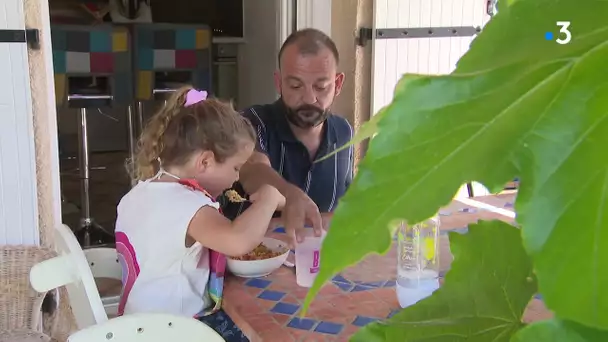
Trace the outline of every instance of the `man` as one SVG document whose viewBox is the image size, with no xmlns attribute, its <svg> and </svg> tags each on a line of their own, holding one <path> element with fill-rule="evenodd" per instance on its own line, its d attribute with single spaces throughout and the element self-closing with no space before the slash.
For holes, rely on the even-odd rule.
<svg viewBox="0 0 608 342">
<path fill-rule="evenodd" d="M 275 103 L 255 106 L 244 111 L 244 115 L 251 121 L 258 133 L 256 151 L 240 172 L 240 183 L 246 193 L 252 193 L 263 184 L 274 185 L 286 198 L 286 205 L 281 215 L 286 229 L 294 244 L 298 229 L 311 224 L 316 234 L 320 236 L 324 219 L 328 220 L 341 197 L 346 191 L 353 177 L 353 148 L 346 149 L 323 161 L 315 162 L 348 142 L 353 136 L 352 128 L 346 119 L 330 114 L 329 109 L 341 91 L 345 75 L 337 72 L 339 56 L 335 43 L 326 34 L 314 29 L 305 29 L 293 33 L 286 39 L 278 55 L 279 67 L 274 76 L 276 87 L 281 96 Z"/>
</svg>

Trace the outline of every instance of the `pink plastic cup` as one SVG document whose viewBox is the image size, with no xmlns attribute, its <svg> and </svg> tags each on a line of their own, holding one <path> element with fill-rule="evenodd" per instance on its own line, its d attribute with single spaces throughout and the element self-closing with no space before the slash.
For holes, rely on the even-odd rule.
<svg viewBox="0 0 608 342">
<path fill-rule="evenodd" d="M 296 245 L 295 252 L 296 282 L 300 287 L 310 287 L 312 286 L 320 268 L 320 251 L 322 242 L 326 234 L 324 230 L 321 237 L 315 237 L 313 229 L 306 229 L 304 241 Z"/>
</svg>

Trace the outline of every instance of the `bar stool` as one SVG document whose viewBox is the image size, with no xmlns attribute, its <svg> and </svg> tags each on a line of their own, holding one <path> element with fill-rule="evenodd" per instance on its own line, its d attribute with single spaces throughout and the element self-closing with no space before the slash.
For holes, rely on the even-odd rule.
<svg viewBox="0 0 608 342">
<path fill-rule="evenodd" d="M 206 90 L 211 93 L 212 73 L 212 32 L 209 26 L 205 25 L 151 24 L 139 23 L 131 26 L 133 37 L 133 66 L 135 93 L 135 102 L 130 109 L 135 114 L 133 134 L 129 141 L 136 141 L 146 124 L 145 105 L 154 100 L 164 100 L 181 85 L 190 84 L 196 88 Z M 130 145 L 131 155 L 135 154 L 135 144 Z"/>
<path fill-rule="evenodd" d="M 80 223 L 76 233 L 80 243 L 85 248 L 95 245 L 114 243 L 113 232 L 108 231 L 94 220 L 91 214 L 89 144 L 87 119 L 94 109 L 101 113 L 100 107 L 119 105 L 130 105 L 133 101 L 132 62 L 130 46 L 130 34 L 127 28 L 118 26 L 106 25 L 87 26 L 71 25 L 55 25 L 51 28 L 55 77 L 56 99 L 58 108 L 78 108 L 78 152 L 80 187 Z M 83 79 L 92 81 L 84 86 Z"/>
</svg>

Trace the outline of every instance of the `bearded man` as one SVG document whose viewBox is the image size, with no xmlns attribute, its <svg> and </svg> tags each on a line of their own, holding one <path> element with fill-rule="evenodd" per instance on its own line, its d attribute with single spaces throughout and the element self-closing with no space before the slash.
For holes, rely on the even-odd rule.
<svg viewBox="0 0 608 342">
<path fill-rule="evenodd" d="M 330 112 L 331 105 L 342 89 L 345 75 L 338 72 L 339 54 L 334 42 L 323 32 L 313 29 L 304 29 L 292 33 L 283 44 L 278 55 L 279 67 L 274 76 L 276 88 L 280 95 L 280 99 L 271 104 L 253 106 L 242 113 L 251 121 L 258 134 L 256 150 L 248 162 L 240 171 L 240 185 L 245 193 L 253 193 L 263 184 L 274 185 L 286 198 L 286 204 L 281 214 L 282 221 L 293 243 L 302 240 L 302 234 L 298 234 L 304 226 L 312 226 L 318 236 L 353 179 L 353 148 L 344 149 L 333 156 L 320 162 L 315 162 L 348 142 L 353 137 L 353 130 L 347 120 Z"/>
</svg>

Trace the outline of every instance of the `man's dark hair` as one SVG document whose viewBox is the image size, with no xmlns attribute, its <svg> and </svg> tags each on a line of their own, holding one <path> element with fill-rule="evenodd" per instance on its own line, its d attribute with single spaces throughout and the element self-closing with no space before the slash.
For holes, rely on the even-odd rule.
<svg viewBox="0 0 608 342">
<path fill-rule="evenodd" d="M 281 46 L 278 56 L 279 67 L 280 66 L 283 53 L 286 48 L 291 45 L 296 45 L 301 55 L 317 55 L 322 48 L 328 48 L 334 56 L 337 65 L 339 62 L 339 53 L 335 43 L 330 37 L 321 31 L 313 28 L 301 29 L 290 34 Z"/>
</svg>

